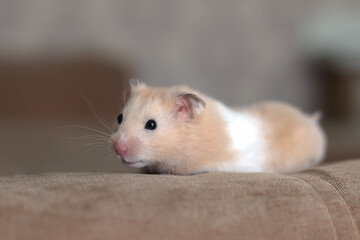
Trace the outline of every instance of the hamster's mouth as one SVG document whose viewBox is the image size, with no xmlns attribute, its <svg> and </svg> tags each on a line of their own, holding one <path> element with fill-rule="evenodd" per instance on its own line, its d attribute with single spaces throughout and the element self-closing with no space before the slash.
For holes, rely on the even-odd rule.
<svg viewBox="0 0 360 240">
<path fill-rule="evenodd" d="M 137 168 L 141 168 L 146 166 L 146 164 L 141 161 L 129 161 L 123 158 L 121 158 L 124 164 L 128 166 Z"/>
</svg>

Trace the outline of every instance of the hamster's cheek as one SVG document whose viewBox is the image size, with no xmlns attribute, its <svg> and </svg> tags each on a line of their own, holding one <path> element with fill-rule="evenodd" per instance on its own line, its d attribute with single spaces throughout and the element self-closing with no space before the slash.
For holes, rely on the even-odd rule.
<svg viewBox="0 0 360 240">
<path fill-rule="evenodd" d="M 136 158 L 139 160 L 140 160 L 145 163 L 149 163 L 151 162 L 153 157 L 151 153 L 152 152 L 145 148 L 144 146 L 143 148 L 138 150 L 136 154 Z"/>
</svg>

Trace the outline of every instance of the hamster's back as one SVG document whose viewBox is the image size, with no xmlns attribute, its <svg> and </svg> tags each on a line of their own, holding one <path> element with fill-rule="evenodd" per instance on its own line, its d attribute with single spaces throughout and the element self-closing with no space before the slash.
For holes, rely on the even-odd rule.
<svg viewBox="0 0 360 240">
<path fill-rule="evenodd" d="M 248 113 L 259 118 L 262 123 L 266 142 L 265 157 L 266 155 L 264 170 L 268 172 L 287 173 L 299 171 L 317 164 L 323 159 L 324 155 L 326 142 L 324 134 L 319 124 L 316 116 L 309 116 L 290 106 L 282 103 L 272 102 L 265 102 L 253 106 L 247 109 Z"/>
</svg>

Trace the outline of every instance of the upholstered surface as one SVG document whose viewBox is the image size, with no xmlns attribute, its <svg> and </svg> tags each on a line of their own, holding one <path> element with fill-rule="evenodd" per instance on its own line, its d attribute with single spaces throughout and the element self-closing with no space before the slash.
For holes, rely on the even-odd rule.
<svg viewBox="0 0 360 240">
<path fill-rule="evenodd" d="M 294 239 L 360 239 L 360 160 L 353 160 L 317 167 L 305 172 L 287 176 L 270 174 L 220 173 L 209 173 L 190 176 L 146 175 L 137 174 L 97 173 L 60 173 L 31 176 L 0 177 L 0 238 L 5 240 L 10 239 Z"/>
</svg>

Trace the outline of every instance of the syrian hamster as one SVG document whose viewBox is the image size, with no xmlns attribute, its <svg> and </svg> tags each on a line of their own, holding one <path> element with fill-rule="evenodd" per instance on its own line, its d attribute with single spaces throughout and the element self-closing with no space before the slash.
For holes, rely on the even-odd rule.
<svg viewBox="0 0 360 240">
<path fill-rule="evenodd" d="M 185 86 L 177 86 L 165 88 L 159 88 L 151 87 L 139 81 L 131 81 L 131 86 L 126 95 L 125 107 L 118 118 L 119 128 L 111 137 L 111 147 L 127 166 L 141 168 L 148 172 L 166 174 L 176 174 L 180 175 L 219 171 L 226 172 L 253 172 L 290 173 L 300 171 L 317 164 L 323 159 L 326 146 L 326 137 L 319 123 L 319 114 L 308 115 L 295 108 L 284 103 L 274 102 L 263 102 L 235 110 L 227 107 L 223 103 Z"/>
</svg>

